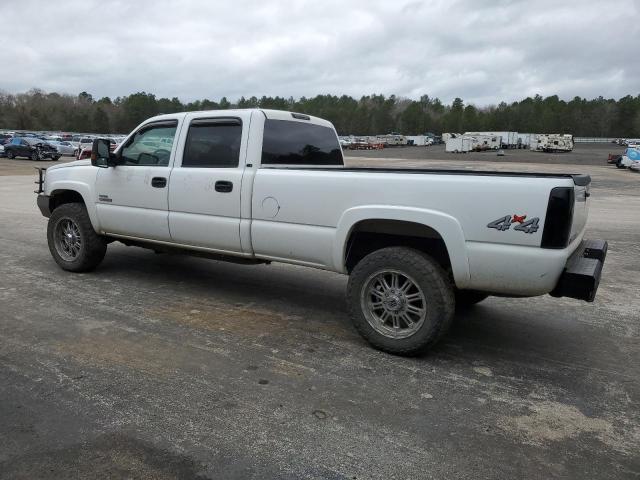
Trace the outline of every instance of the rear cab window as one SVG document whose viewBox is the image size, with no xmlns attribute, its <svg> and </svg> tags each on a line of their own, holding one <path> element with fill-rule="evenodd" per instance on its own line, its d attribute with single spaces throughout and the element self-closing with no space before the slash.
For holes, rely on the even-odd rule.
<svg viewBox="0 0 640 480">
<path fill-rule="evenodd" d="M 343 166 L 343 160 L 342 151 L 335 131 L 329 127 L 304 121 L 300 121 L 273 119 L 265 119 L 262 152 L 262 166 L 275 166 L 279 165 L 311 167 L 316 166 Z"/>
</svg>

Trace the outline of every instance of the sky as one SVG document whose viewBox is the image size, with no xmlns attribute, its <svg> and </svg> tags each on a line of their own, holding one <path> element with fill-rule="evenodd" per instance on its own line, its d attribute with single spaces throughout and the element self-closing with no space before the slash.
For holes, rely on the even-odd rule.
<svg viewBox="0 0 640 480">
<path fill-rule="evenodd" d="M 121 96 L 141 91 L 184 101 L 261 96 L 307 97 L 323 94 L 359 96 L 378 93 L 416 99 L 425 94 L 449 104 L 456 96 L 481 107 L 537 94 L 548 95 L 616 98 L 640 94 L 640 0 L 493 0 L 451 0 L 447 1 L 379 0 L 179 0 L 0 0 L 4 11 L 0 44 L 4 59 L 0 72 L 0 90 L 14 94 L 34 88 L 72 94 L 87 91 L 96 98 Z"/>
</svg>

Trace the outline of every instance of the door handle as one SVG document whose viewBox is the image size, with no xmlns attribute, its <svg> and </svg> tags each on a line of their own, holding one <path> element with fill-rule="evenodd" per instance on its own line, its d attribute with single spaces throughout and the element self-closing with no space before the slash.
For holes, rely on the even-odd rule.
<svg viewBox="0 0 640 480">
<path fill-rule="evenodd" d="M 228 193 L 232 191 L 233 189 L 233 183 L 229 181 L 216 181 L 215 186 L 215 190 L 218 192 L 224 193 Z"/>
<path fill-rule="evenodd" d="M 157 188 L 162 188 L 166 187 L 167 183 L 167 179 L 164 177 L 153 177 L 151 181 L 151 186 Z"/>
</svg>

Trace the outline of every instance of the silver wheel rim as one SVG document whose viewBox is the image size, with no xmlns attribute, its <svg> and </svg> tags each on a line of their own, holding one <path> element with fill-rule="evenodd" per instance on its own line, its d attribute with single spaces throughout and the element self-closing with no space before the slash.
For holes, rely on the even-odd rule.
<svg viewBox="0 0 640 480">
<path fill-rule="evenodd" d="M 79 228 L 75 222 L 68 218 L 64 218 L 59 221 L 56 226 L 54 232 L 54 243 L 56 250 L 60 257 L 67 261 L 74 261 L 80 253 L 82 246 L 82 240 Z"/>
<path fill-rule="evenodd" d="M 414 279 L 405 273 L 395 270 L 382 270 L 374 273 L 368 277 L 363 286 L 361 293 L 361 307 L 367 321 L 372 328 L 385 337 L 396 339 L 406 338 L 413 335 L 421 328 L 425 321 L 427 312 L 427 306 L 426 299 L 422 290 Z"/>
</svg>

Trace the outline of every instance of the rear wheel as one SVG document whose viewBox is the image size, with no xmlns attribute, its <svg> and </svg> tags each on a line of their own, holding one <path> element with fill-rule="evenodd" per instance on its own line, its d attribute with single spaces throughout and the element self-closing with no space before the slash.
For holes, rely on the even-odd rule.
<svg viewBox="0 0 640 480">
<path fill-rule="evenodd" d="M 436 343 L 448 329 L 453 318 L 455 304 L 453 287 L 448 275 L 436 261 L 427 255 L 417 250 L 404 247 L 388 247 L 376 251 L 368 255 L 356 265 L 349 279 L 347 298 L 351 318 L 357 330 L 370 344 L 379 349 L 393 354 L 412 355 L 423 353 Z"/>
<path fill-rule="evenodd" d="M 80 203 L 68 203 L 60 206 L 53 211 L 49 220 L 47 230 L 47 238 L 50 251 L 57 264 L 65 270 L 76 272 L 82 272 L 94 269 L 104 258 L 107 248 L 107 242 L 105 238 L 97 234 L 94 230 L 84 205 Z"/>
<path fill-rule="evenodd" d="M 58 161 L 60 158 L 61 157 L 57 155 L 52 157 L 52 161 Z"/>
<path fill-rule="evenodd" d="M 7 153 L 7 157 L 10 159 L 16 158 L 15 157 L 15 155 L 13 151 L 11 150 L 10 149 Z"/>
<path fill-rule="evenodd" d="M 40 155 L 38 151 L 36 150 L 34 150 L 31 154 L 30 156 L 31 160 L 36 161 L 40 160 Z"/>
</svg>

